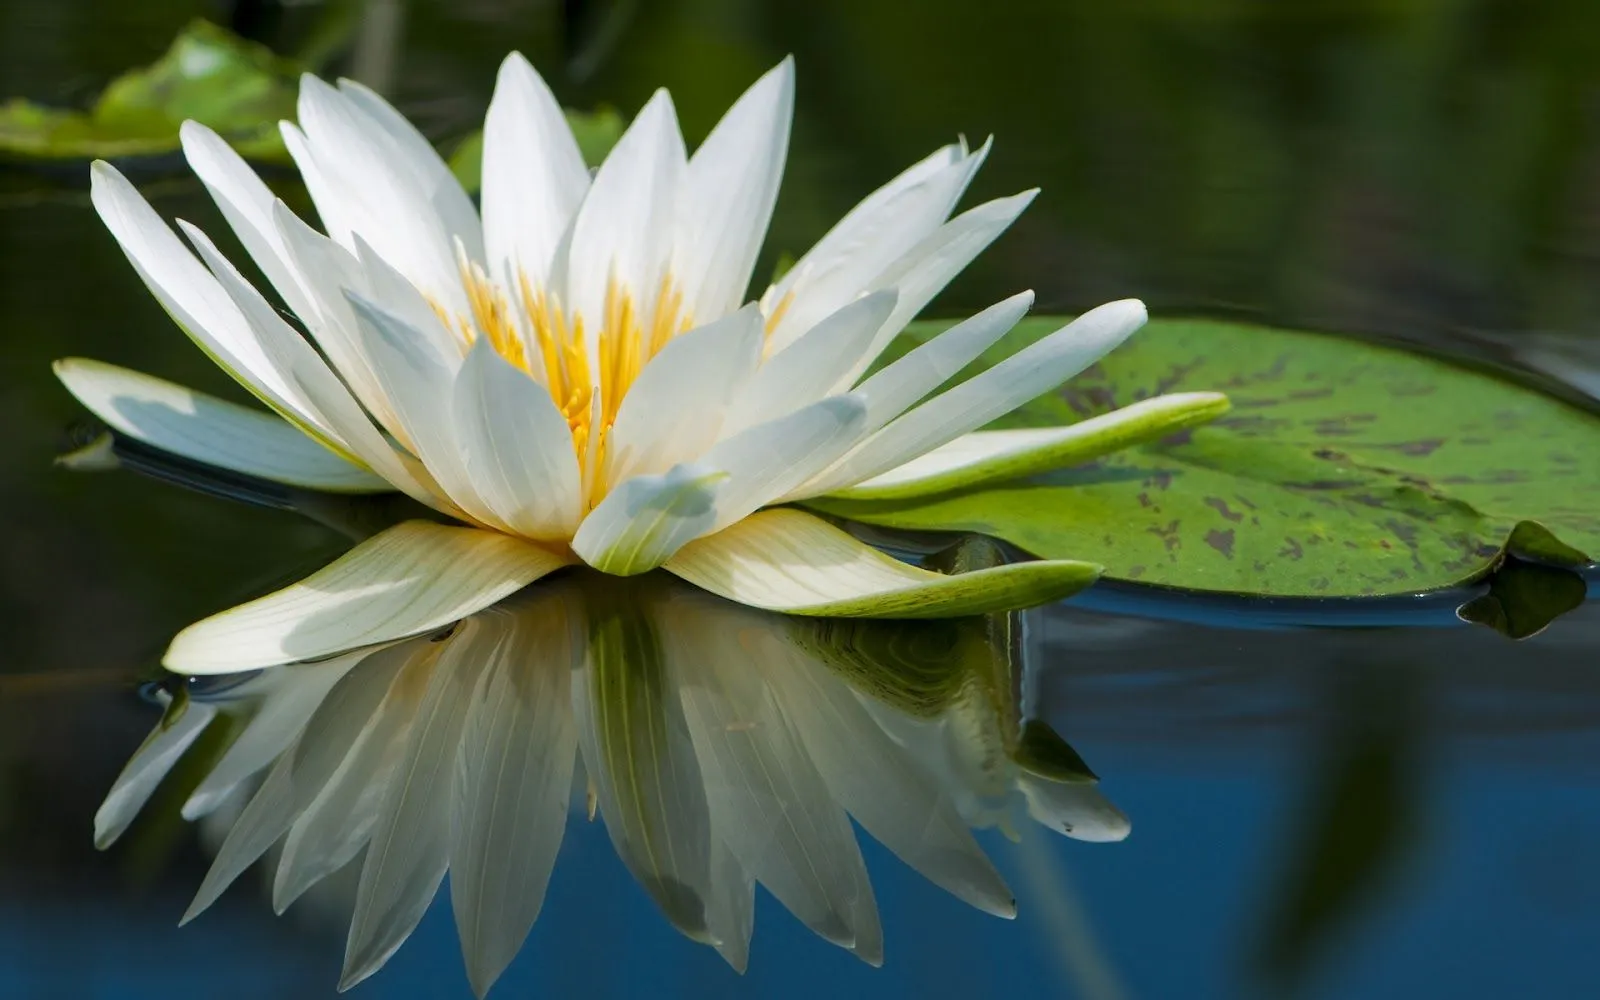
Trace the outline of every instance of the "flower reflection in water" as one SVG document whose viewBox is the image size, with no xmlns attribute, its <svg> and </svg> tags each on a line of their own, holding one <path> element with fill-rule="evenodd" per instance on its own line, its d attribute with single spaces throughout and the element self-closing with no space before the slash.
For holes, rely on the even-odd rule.
<svg viewBox="0 0 1600 1000">
<path fill-rule="evenodd" d="M 1019 718 L 1014 615 L 914 623 L 795 619 L 730 604 L 659 574 L 624 581 L 581 573 L 544 584 L 465 620 L 446 632 L 187 690 L 128 765 L 96 819 L 102 847 L 119 835 L 169 768 L 215 718 L 230 717 L 238 733 L 183 808 L 189 819 L 206 815 L 228 800 L 245 801 L 185 919 L 199 915 L 246 868 L 275 848 L 273 904 L 279 911 L 364 852 L 347 943 L 343 987 L 375 973 L 413 931 L 447 873 L 471 985 L 483 994 L 514 956 L 539 912 L 575 798 L 601 817 L 618 855 L 675 927 L 743 970 L 753 927 L 753 887 L 758 881 L 814 932 L 875 964 L 882 960 L 882 928 L 850 818 L 921 874 L 973 906 L 1007 918 L 1016 912 L 1012 895 L 969 831 L 1011 825 L 1023 813 L 1081 840 L 1121 840 L 1129 828 L 1077 755 L 1043 723 Z"/>
</svg>

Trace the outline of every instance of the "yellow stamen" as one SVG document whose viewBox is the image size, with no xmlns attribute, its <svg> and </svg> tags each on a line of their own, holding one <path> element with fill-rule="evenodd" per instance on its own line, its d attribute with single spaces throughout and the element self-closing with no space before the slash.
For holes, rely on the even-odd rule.
<svg viewBox="0 0 1600 1000">
<path fill-rule="evenodd" d="M 628 390 L 647 364 L 670 340 L 693 326 L 693 317 L 684 309 L 683 294 L 670 274 L 663 276 L 650 314 L 645 317 L 629 289 L 614 280 L 608 283 L 593 358 L 585 341 L 585 317 L 569 313 L 557 295 L 535 286 L 525 273 L 517 272 L 516 287 L 509 295 L 458 248 L 458 264 L 470 315 L 455 315 L 430 298 L 430 304 L 445 326 L 459 337 L 464 351 L 482 335 L 501 356 L 545 386 L 568 423 L 582 471 L 587 507 L 597 505 L 608 488 L 603 475 L 608 435 Z"/>
</svg>

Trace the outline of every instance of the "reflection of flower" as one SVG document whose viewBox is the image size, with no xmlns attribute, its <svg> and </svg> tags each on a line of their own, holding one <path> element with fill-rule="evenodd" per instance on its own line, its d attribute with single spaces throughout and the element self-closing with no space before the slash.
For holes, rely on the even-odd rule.
<svg viewBox="0 0 1600 1000">
<path fill-rule="evenodd" d="M 286 662 L 421 632 L 471 612 L 570 561 L 626 576 L 661 566 L 709 590 L 767 609 L 837 615 L 962 612 L 1051 601 L 1085 582 L 1086 567 L 1056 562 L 1001 568 L 989 577 L 953 581 L 894 565 L 808 515 L 761 513 L 764 507 L 834 493 L 908 495 L 1039 470 L 1061 452 L 1062 430 L 970 434 L 1090 364 L 1145 322 L 1144 306 L 1133 300 L 1107 304 L 955 389 L 920 401 L 1002 336 L 1029 307 L 1027 292 L 999 303 L 862 381 L 891 338 L 1029 203 L 1033 191 L 987 203 L 946 221 L 988 151 L 955 144 L 935 152 L 868 197 L 760 298 L 741 306 L 777 193 L 788 142 L 794 83 L 788 60 L 758 80 L 690 158 L 665 91 L 652 98 L 592 178 L 549 89 L 520 56 L 505 61 L 484 131 L 482 216 L 424 138 L 380 97 L 357 85 L 305 79 L 286 138 L 327 234 L 301 222 L 218 136 L 193 121 L 183 126 L 183 148 L 246 250 L 316 343 L 306 341 L 196 227 L 180 222 L 198 260 L 113 167 L 95 164 L 91 195 L 100 214 L 160 303 L 206 351 L 283 421 L 131 372 L 88 361 L 62 361 L 56 370 L 76 396 L 119 431 L 202 461 L 319 490 L 401 490 L 472 529 L 400 529 L 356 551 L 288 598 L 206 621 L 176 642 L 167 663 L 178 671 L 219 672 Z M 1109 423 L 1166 421 L 1215 404 L 1213 396 L 1144 402 Z M 310 616 L 341 624 L 315 642 L 299 626 Z"/>
<path fill-rule="evenodd" d="M 1086 839 L 1120 839 L 1128 827 L 1069 748 L 1039 723 L 1007 723 L 1009 682 L 979 619 L 903 624 L 794 619 L 743 609 L 657 575 L 626 584 L 587 575 L 564 579 L 473 615 L 449 631 L 316 663 L 267 671 L 225 692 L 235 704 L 257 694 L 249 720 L 184 809 L 192 817 L 215 807 L 254 773 L 266 772 L 221 847 L 188 916 L 204 910 L 239 874 L 281 840 L 272 893 L 278 910 L 365 851 L 346 952 L 346 984 L 374 973 L 411 933 L 449 869 L 451 893 L 470 977 L 481 994 L 511 960 L 540 910 L 578 782 L 625 864 L 675 926 L 743 969 L 753 924 L 753 885 L 758 881 L 814 932 L 876 964 L 883 955 L 878 915 L 850 818 L 921 874 L 977 908 L 1009 917 L 1013 897 L 969 833 L 969 826 L 1009 825 L 1005 801 L 1017 788 L 1040 821 Z M 131 760 L 96 820 L 102 844 L 119 834 L 150 791 L 217 709 L 196 694 Z"/>
</svg>

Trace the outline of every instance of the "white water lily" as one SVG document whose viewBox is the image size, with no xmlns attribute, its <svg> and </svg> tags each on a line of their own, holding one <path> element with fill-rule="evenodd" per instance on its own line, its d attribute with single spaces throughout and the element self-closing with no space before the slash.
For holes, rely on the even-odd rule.
<svg viewBox="0 0 1600 1000">
<path fill-rule="evenodd" d="M 852 821 L 923 876 L 971 906 L 1008 919 L 1017 912 L 1012 894 L 970 831 L 1027 814 L 1080 840 L 1120 840 L 1129 824 L 1086 774 L 1024 764 L 1012 696 L 1012 672 L 979 619 L 915 625 L 803 620 L 741 608 L 658 574 L 627 584 L 582 573 L 469 616 L 445 636 L 421 637 L 327 661 L 264 671 L 223 692 L 220 707 L 198 692 L 182 715 L 164 720 L 119 777 L 97 819 L 97 844 L 115 839 L 159 780 L 218 712 L 248 718 L 182 809 L 190 819 L 208 815 L 235 789 L 239 810 L 184 920 L 198 916 L 256 861 L 272 852 L 271 897 L 279 913 L 348 864 L 359 866 L 342 986 L 375 973 L 414 930 L 447 874 L 469 979 L 481 996 L 514 958 L 539 914 L 569 823 L 575 784 L 625 864 L 672 924 L 743 971 L 748 959 L 756 882 L 816 933 L 875 965 L 884 960 L 882 927 Z"/>
<path fill-rule="evenodd" d="M 379 96 L 355 83 L 303 79 L 296 123 L 282 131 L 326 232 L 301 221 L 214 132 L 192 121 L 182 126 L 183 151 L 251 258 L 310 338 L 290 324 L 195 225 L 179 221 L 188 248 L 121 174 L 103 162 L 92 167 L 92 203 L 156 298 L 192 339 L 273 413 L 251 410 L 106 363 L 66 359 L 55 370 L 74 395 L 118 432 L 208 464 L 319 491 L 402 491 L 466 527 L 406 525 L 361 546 L 305 583 L 195 625 L 178 637 L 164 662 L 180 672 L 221 672 L 285 663 L 422 632 L 489 604 L 558 567 L 578 562 L 627 576 L 660 566 L 734 601 L 800 614 L 885 615 L 964 613 L 1054 600 L 1084 584 L 1085 565 L 1047 560 L 951 579 L 888 560 L 808 514 L 768 508 L 830 494 L 908 496 L 1034 471 L 1062 449 L 1058 430 L 991 435 L 976 430 L 1095 362 L 1145 322 L 1145 307 L 1134 299 L 1103 305 L 957 388 L 923 399 L 1000 338 L 1030 307 L 1030 292 L 1002 301 L 862 380 L 891 339 L 1034 198 L 1032 190 L 949 216 L 989 150 L 957 144 L 936 151 L 866 198 L 755 302 L 743 301 L 777 194 L 789 136 L 795 79 L 787 60 L 751 86 L 692 156 L 687 155 L 669 95 L 657 91 L 592 177 L 548 87 L 516 54 L 503 63 L 485 126 L 481 214 L 425 138 Z M 1164 397 L 1109 423 L 1158 426 L 1214 412 L 1218 396 Z"/>
</svg>

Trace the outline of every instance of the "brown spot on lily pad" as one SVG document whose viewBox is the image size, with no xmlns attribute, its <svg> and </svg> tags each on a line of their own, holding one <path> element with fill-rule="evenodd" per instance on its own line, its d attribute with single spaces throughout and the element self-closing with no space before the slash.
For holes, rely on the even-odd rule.
<svg viewBox="0 0 1600 1000">
<path fill-rule="evenodd" d="M 1225 520 L 1236 523 L 1243 520 L 1244 514 L 1233 511 L 1223 498 L 1216 497 L 1206 497 L 1203 503 L 1216 510 Z"/>
<path fill-rule="evenodd" d="M 1233 558 L 1235 541 L 1235 532 L 1231 529 L 1223 531 L 1213 530 L 1208 532 L 1205 538 L 1207 544 L 1230 560 Z"/>
</svg>

